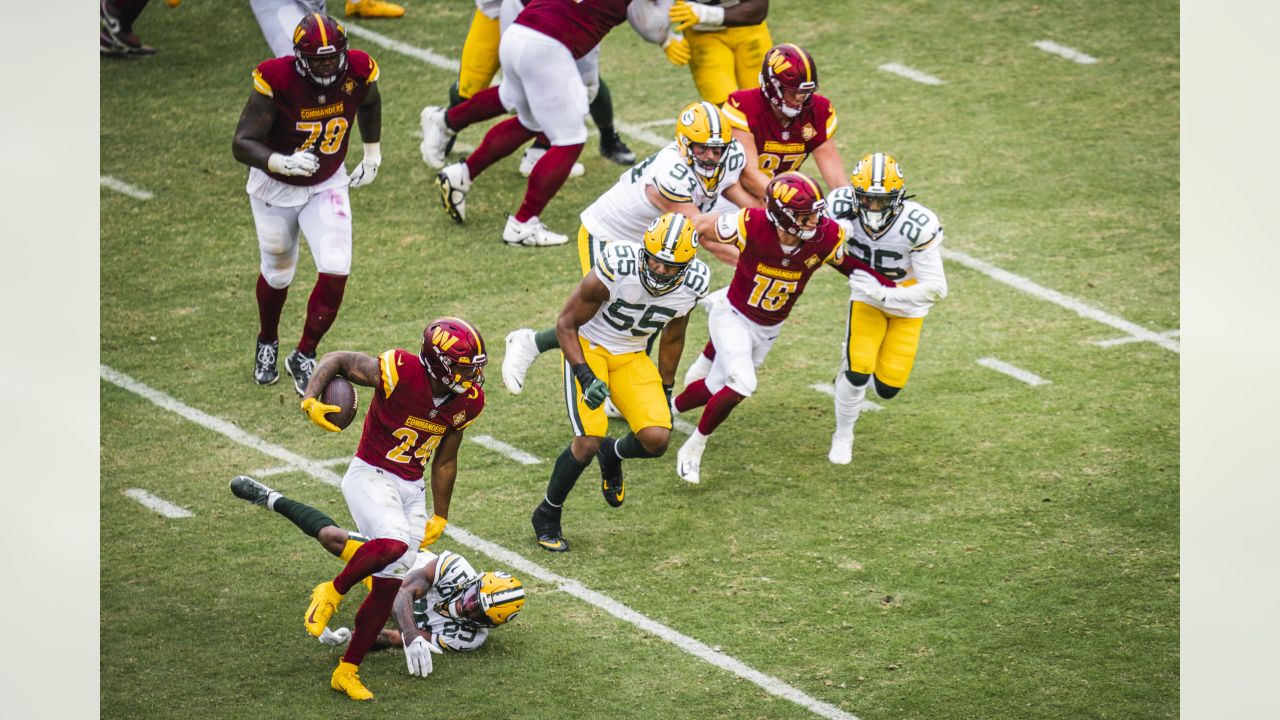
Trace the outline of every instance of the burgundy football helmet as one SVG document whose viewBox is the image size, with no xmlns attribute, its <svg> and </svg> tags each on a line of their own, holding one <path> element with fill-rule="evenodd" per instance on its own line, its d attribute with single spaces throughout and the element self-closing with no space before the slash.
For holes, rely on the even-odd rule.
<svg viewBox="0 0 1280 720">
<path fill-rule="evenodd" d="M 760 75 L 761 90 L 772 105 L 787 118 L 795 118 L 806 108 L 812 104 L 812 97 L 818 86 L 818 77 L 816 67 L 810 54 L 795 44 L 785 43 L 774 46 L 766 53 Z M 786 102 L 784 90 L 806 94 L 798 106 Z"/>
<path fill-rule="evenodd" d="M 424 331 L 422 352 L 419 356 L 429 375 L 455 393 L 466 393 L 473 387 L 480 388 L 484 381 L 484 367 L 487 363 L 485 343 L 477 330 L 466 321 L 453 317 L 443 317 L 431 322 Z"/>
<path fill-rule="evenodd" d="M 784 231 L 806 241 L 812 240 L 815 236 L 827 203 L 819 186 L 806 176 L 798 172 L 785 172 L 774 177 L 765 188 L 767 215 L 772 222 Z"/>
<path fill-rule="evenodd" d="M 293 33 L 295 64 L 297 72 L 321 88 L 332 86 L 342 77 L 347 68 L 348 39 L 345 30 L 341 24 L 331 17 L 320 13 L 313 13 L 303 17 Z"/>
</svg>

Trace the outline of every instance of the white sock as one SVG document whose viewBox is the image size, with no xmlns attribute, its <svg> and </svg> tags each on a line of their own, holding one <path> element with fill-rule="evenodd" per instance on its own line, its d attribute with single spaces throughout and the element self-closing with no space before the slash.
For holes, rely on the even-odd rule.
<svg viewBox="0 0 1280 720">
<path fill-rule="evenodd" d="M 683 446 L 691 451 L 695 451 L 701 453 L 705 448 L 708 436 L 695 429 L 695 430 Z"/>
<path fill-rule="evenodd" d="M 274 510 L 274 505 L 277 500 L 284 496 L 280 493 L 275 491 L 271 491 L 268 495 L 266 503 L 266 507 L 270 510 Z"/>
<path fill-rule="evenodd" d="M 846 376 L 842 373 L 835 381 L 835 397 L 834 404 L 836 420 L 835 434 L 841 436 L 851 435 L 860 412 L 862 402 L 867 392 L 867 384 L 857 388 L 849 382 Z"/>
</svg>

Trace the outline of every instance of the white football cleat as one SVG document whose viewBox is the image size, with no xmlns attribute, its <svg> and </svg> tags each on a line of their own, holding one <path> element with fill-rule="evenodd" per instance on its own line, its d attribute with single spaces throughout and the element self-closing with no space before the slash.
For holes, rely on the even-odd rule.
<svg viewBox="0 0 1280 720">
<path fill-rule="evenodd" d="M 621 418 L 623 417 L 621 413 L 612 401 L 611 397 L 606 397 L 603 407 L 606 417 L 611 418 Z"/>
<path fill-rule="evenodd" d="M 535 334 L 532 329 L 522 328 L 513 331 L 506 336 L 506 349 L 501 368 L 503 384 L 511 393 L 517 395 L 521 393 L 526 375 L 528 370 L 539 354 L 535 341 Z"/>
<path fill-rule="evenodd" d="M 436 181 L 441 197 L 442 204 L 452 219 L 456 222 L 461 223 L 465 221 L 465 200 L 472 184 L 469 171 L 465 163 L 456 163 L 443 168 L 437 175 Z"/>
<path fill-rule="evenodd" d="M 831 445 L 828 456 L 829 461 L 834 464 L 843 465 L 851 464 L 854 438 L 852 431 L 847 436 L 843 436 L 839 433 L 833 434 Z"/>
<path fill-rule="evenodd" d="M 693 484 L 700 484 L 700 462 L 705 446 L 696 446 L 688 440 L 677 452 L 677 474 L 681 479 Z"/>
<path fill-rule="evenodd" d="M 439 169 L 445 165 L 445 149 L 449 141 L 456 133 L 448 128 L 445 122 L 445 109 L 437 106 L 428 106 L 421 111 L 420 121 L 423 137 L 419 148 L 424 162 L 430 167 Z"/>
<path fill-rule="evenodd" d="M 530 147 L 525 152 L 519 166 L 519 171 L 522 176 L 526 178 L 530 176 L 536 163 L 545 153 L 547 149 Z M 575 162 L 570 171 L 569 177 L 579 177 L 585 174 L 585 168 L 583 164 L 579 162 Z"/>
<path fill-rule="evenodd" d="M 540 220 L 536 215 L 524 223 L 517 221 L 513 215 L 509 215 L 503 233 L 503 241 L 510 245 L 520 245 L 532 247 L 539 247 L 563 245 L 568 242 L 568 236 L 550 231 Z"/>
</svg>

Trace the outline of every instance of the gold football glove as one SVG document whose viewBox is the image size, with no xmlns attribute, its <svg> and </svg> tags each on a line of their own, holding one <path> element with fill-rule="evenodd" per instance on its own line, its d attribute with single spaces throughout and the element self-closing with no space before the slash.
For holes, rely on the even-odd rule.
<svg viewBox="0 0 1280 720">
<path fill-rule="evenodd" d="M 675 31 L 683 31 L 696 24 L 701 20 L 693 6 L 682 0 L 677 0 L 672 6 L 669 12 L 669 20 L 676 25 Z"/>
<path fill-rule="evenodd" d="M 327 413 L 338 412 L 342 409 L 337 406 L 325 404 L 321 403 L 317 398 L 309 397 L 302 400 L 301 407 L 313 423 L 326 430 L 332 432 L 340 432 L 341 429 L 329 421 L 326 417 Z"/>
<path fill-rule="evenodd" d="M 662 48 L 668 59 L 672 64 L 679 66 L 687 65 L 691 58 L 692 53 L 688 42 L 682 36 L 676 35 L 670 35 L 663 44 Z"/>
<path fill-rule="evenodd" d="M 447 519 L 434 514 L 428 522 L 425 529 L 423 538 L 419 547 L 419 551 L 425 550 L 429 546 L 436 542 L 442 534 L 447 524 Z"/>
</svg>

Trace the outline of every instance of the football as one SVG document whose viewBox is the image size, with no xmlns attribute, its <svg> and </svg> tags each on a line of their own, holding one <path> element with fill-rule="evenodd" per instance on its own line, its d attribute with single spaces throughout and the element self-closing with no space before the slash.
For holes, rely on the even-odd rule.
<svg viewBox="0 0 1280 720">
<path fill-rule="evenodd" d="M 335 376 L 326 386 L 321 394 L 321 403 L 340 407 L 339 412 L 332 412 L 327 415 L 327 419 L 339 428 L 344 429 L 350 425 L 355 416 L 357 408 L 357 394 L 352 384 L 346 379 L 340 376 Z"/>
</svg>

